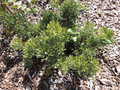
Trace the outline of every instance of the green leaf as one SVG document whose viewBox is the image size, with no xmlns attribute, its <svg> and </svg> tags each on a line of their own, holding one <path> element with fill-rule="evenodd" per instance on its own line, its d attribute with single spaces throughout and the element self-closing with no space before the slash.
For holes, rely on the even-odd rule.
<svg viewBox="0 0 120 90">
<path fill-rule="evenodd" d="M 105 44 L 109 44 L 113 43 L 109 40 L 107 39 L 102 41 L 104 45 Z"/>
</svg>

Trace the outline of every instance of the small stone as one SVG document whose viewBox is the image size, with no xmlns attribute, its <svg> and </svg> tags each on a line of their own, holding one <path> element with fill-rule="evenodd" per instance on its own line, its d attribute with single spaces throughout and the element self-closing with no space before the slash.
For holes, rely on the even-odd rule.
<svg viewBox="0 0 120 90">
<path fill-rule="evenodd" d="M 61 71 L 59 69 L 58 74 L 59 76 L 63 76 Z"/>
<path fill-rule="evenodd" d="M 26 90 L 30 90 L 32 89 L 28 86 L 24 89 Z"/>
<path fill-rule="evenodd" d="M 93 90 L 93 83 L 91 79 L 90 82 L 90 90 Z"/>
<path fill-rule="evenodd" d="M 118 51 L 114 52 L 118 55 L 120 54 L 120 52 Z"/>
<path fill-rule="evenodd" d="M 93 84 L 92 80 L 91 80 L 87 82 L 87 84 L 90 89 L 91 90 L 93 90 Z"/>
<path fill-rule="evenodd" d="M 55 80 L 55 83 L 60 83 L 64 82 L 63 79 L 64 78 L 60 78 L 57 80 Z"/>
<path fill-rule="evenodd" d="M 116 70 L 119 75 L 120 73 L 120 65 L 119 65 L 115 67 Z"/>
<path fill-rule="evenodd" d="M 39 73 L 40 77 L 44 75 L 44 72 L 42 71 L 40 71 L 40 75 Z"/>
<path fill-rule="evenodd" d="M 1 36 L 0 38 L 0 41 L 4 40 Z"/>
<path fill-rule="evenodd" d="M 97 86 L 96 84 L 95 89 L 96 90 L 100 90 L 100 86 Z"/>
<path fill-rule="evenodd" d="M 104 85 L 111 86 L 112 84 L 113 83 L 109 80 L 105 79 L 100 79 L 100 82 Z"/>
<path fill-rule="evenodd" d="M 3 60 L 4 58 L 2 54 L 0 57 L 0 60 Z"/>
<path fill-rule="evenodd" d="M 120 40 L 120 37 L 117 37 L 116 40 Z"/>
</svg>

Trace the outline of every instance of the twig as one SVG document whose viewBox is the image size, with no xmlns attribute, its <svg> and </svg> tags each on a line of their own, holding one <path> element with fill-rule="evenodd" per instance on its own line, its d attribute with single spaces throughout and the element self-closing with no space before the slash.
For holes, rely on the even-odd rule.
<svg viewBox="0 0 120 90">
<path fill-rule="evenodd" d="M 32 79 L 32 78 L 29 73 L 30 72 L 27 72 L 27 76 L 28 76 L 31 82 L 33 82 Z"/>
<path fill-rule="evenodd" d="M 8 5 L 6 5 L 2 0 L 1 4 L 9 13 L 13 14 L 13 12 L 11 8 L 10 9 Z"/>
</svg>

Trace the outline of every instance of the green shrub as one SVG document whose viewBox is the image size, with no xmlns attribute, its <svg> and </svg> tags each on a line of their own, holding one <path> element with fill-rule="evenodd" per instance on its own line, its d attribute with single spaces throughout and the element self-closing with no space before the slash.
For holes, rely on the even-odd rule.
<svg viewBox="0 0 120 90">
<path fill-rule="evenodd" d="M 114 38 L 113 35 L 114 37 L 114 32 L 111 30 L 105 27 L 103 27 L 98 31 L 99 35 L 100 40 L 101 38 L 102 44 L 106 45 L 104 44 L 109 44 L 114 42 Z"/>
<path fill-rule="evenodd" d="M 61 21 L 61 25 L 68 28 L 71 28 L 75 26 L 75 22 L 80 13 L 79 14 L 80 10 L 85 9 L 85 7 L 81 4 L 77 2 L 76 2 L 73 0 L 65 0 L 61 5 L 60 7 L 62 20 Z"/>
<path fill-rule="evenodd" d="M 5 25 L 4 26 L 7 30 L 11 30 L 11 32 L 14 26 L 16 21 L 15 20 L 15 16 L 12 14 L 10 14 L 7 12 L 1 7 L 0 8 L 0 25 L 1 23 Z"/>
<path fill-rule="evenodd" d="M 65 50 L 64 54 L 68 56 L 67 57 L 62 59 L 58 60 L 58 62 L 56 66 L 57 67 L 62 70 L 65 74 L 71 71 L 71 70 L 75 73 L 77 74 L 75 75 L 80 75 L 80 76 L 85 78 L 91 76 L 97 72 L 99 68 L 99 66 L 100 66 L 98 62 L 94 56 L 95 53 L 97 49 L 98 49 L 106 45 L 106 44 L 110 44 L 115 41 L 114 40 L 113 38 L 114 34 L 112 30 L 105 28 L 104 27 L 99 30 L 95 25 L 89 22 L 86 22 L 83 28 L 81 28 L 78 32 L 71 29 L 67 30 L 69 31 L 69 38 L 65 45 L 66 50 Z M 107 40 L 110 42 L 105 43 L 105 40 Z"/>
<path fill-rule="evenodd" d="M 42 12 L 42 19 L 39 23 L 35 24 L 32 23 L 27 21 L 27 15 L 23 12 L 17 12 L 14 14 L 9 14 L 3 10 L 1 11 L 0 12 L 0 19 L 5 26 L 6 29 L 14 31 L 17 36 L 19 37 L 13 38 L 13 39 L 10 44 L 11 47 L 16 50 L 20 50 L 22 54 L 23 60 L 24 63 L 27 68 L 32 67 L 32 66 L 36 59 L 42 61 L 40 62 L 44 62 L 45 67 L 46 65 L 46 70 L 57 69 L 58 69 L 62 70 L 65 75 L 71 71 L 80 76 L 86 78 L 91 76 L 97 72 L 99 67 L 99 63 L 94 56 L 94 55 L 98 48 L 100 48 L 107 44 L 114 42 L 113 39 L 114 41 L 113 35 L 114 35 L 113 31 L 108 29 L 104 27 L 100 29 L 99 29 L 93 24 L 89 22 L 86 22 L 82 29 L 78 27 L 77 27 L 75 22 L 79 14 L 79 10 L 81 10 L 82 9 L 78 3 L 73 0 L 65 0 L 58 9 L 54 11 L 46 10 Z M 77 28 L 74 28 L 75 25 Z M 61 13 L 60 15 L 58 14 Z"/>
<path fill-rule="evenodd" d="M 97 29 L 92 23 L 88 22 L 85 25 L 79 32 L 75 31 L 71 29 L 66 29 L 61 26 L 57 21 L 57 23 L 52 21 L 47 25 L 47 29 L 45 31 L 41 32 L 39 36 L 29 38 L 24 44 L 20 44 L 23 43 L 19 39 L 15 40 L 13 39 L 12 43 L 11 41 L 11 45 L 14 49 L 18 50 L 18 49 L 22 50 L 23 57 L 25 66 L 27 67 L 31 67 L 33 63 L 34 57 L 38 58 L 40 60 L 46 64 L 47 69 L 54 69 L 56 68 L 62 70 L 64 74 L 66 74 L 72 70 L 76 75 L 80 75 L 82 77 L 86 78 L 91 76 L 97 72 L 99 67 L 99 64 L 94 55 L 96 51 L 100 46 L 104 46 L 105 44 L 102 43 L 103 40 L 101 35 L 105 34 L 103 31 L 103 34 L 99 34 Z M 113 37 L 111 33 L 112 33 L 112 31 L 108 31 L 112 38 Z M 106 39 L 110 40 L 109 38 L 105 37 L 103 38 Z M 107 32 L 106 30 L 106 35 L 108 35 Z M 108 30 L 110 29 L 105 28 Z M 22 46 L 19 46 L 20 45 Z"/>
<path fill-rule="evenodd" d="M 100 29 L 99 29 L 93 24 L 89 22 L 86 22 L 84 27 L 82 29 L 81 27 L 80 34 L 78 36 L 77 42 L 80 42 L 81 43 L 81 47 L 86 48 L 91 48 L 96 49 L 94 48 L 102 47 L 107 44 L 110 44 L 114 42 L 114 32 L 111 30 L 107 28 L 103 27 Z"/>
<path fill-rule="evenodd" d="M 59 68 L 65 73 L 63 74 L 66 74 L 72 70 L 76 75 L 80 75 L 82 78 L 86 78 L 91 76 L 95 74 L 99 69 L 100 64 L 98 62 L 96 59 L 96 58 L 93 57 L 93 52 L 91 50 L 87 49 L 83 51 L 81 55 L 77 56 L 73 56 L 71 55 L 62 60 L 59 60 L 57 66 Z"/>
<path fill-rule="evenodd" d="M 47 30 L 45 32 L 41 33 L 41 35 L 36 37 L 32 37 L 27 40 L 24 44 L 22 52 L 23 52 L 23 56 L 25 64 L 27 67 L 32 66 L 32 57 L 34 57 L 34 56 L 41 59 L 46 62 L 47 67 L 51 67 L 52 68 L 57 61 L 57 59 L 61 58 L 63 55 L 64 57 L 65 43 L 67 40 L 67 30 L 65 28 L 61 27 L 59 23 L 53 22 L 51 22 L 51 23 L 47 25 Z M 16 41 L 16 44 L 14 41 L 16 40 L 13 39 L 12 43 L 11 41 L 11 47 L 15 48 L 14 49 L 18 48 L 13 46 L 18 46 L 16 45 L 17 43 L 19 47 L 19 41 Z"/>
<path fill-rule="evenodd" d="M 41 30 L 45 30 L 48 23 L 49 25 L 50 21 L 56 21 L 56 22 L 60 20 L 60 18 L 59 13 L 53 12 L 55 11 L 43 10 L 41 15 L 42 19 L 40 22 L 40 28 Z"/>
<path fill-rule="evenodd" d="M 32 67 L 33 62 L 32 58 L 33 60 L 33 58 L 36 54 L 36 50 L 39 46 L 38 41 L 39 40 L 33 37 L 29 38 L 25 43 L 22 51 L 23 55 L 22 54 L 23 58 L 23 61 L 25 66 L 28 68 Z"/>
<path fill-rule="evenodd" d="M 41 13 L 42 19 L 40 22 L 40 28 L 43 30 L 45 30 L 47 25 L 50 21 L 57 21 L 64 27 L 71 28 L 75 28 L 76 25 L 75 22 L 79 14 L 80 10 L 86 10 L 86 7 L 83 5 L 79 3 L 74 1 L 75 0 L 64 0 L 64 1 L 60 6 L 59 2 L 61 1 L 57 0 L 51 0 L 51 2 L 52 6 L 56 7 L 54 11 L 54 8 L 52 11 L 48 10 L 43 10 L 42 15 Z"/>
<path fill-rule="evenodd" d="M 27 39 L 34 36 L 38 35 L 40 32 L 39 25 L 37 24 L 35 24 L 28 22 L 27 18 L 27 14 L 25 12 L 19 11 L 15 11 L 13 15 L 13 13 L 8 13 L 8 12 L 3 9 L 5 8 L 0 8 L 0 23 L 4 24 L 5 29 L 6 29 L 7 34 L 14 33 L 20 36 L 25 39 Z"/>
<path fill-rule="evenodd" d="M 47 59 L 46 63 L 47 61 L 48 65 L 50 65 L 51 68 L 53 64 L 53 67 L 55 62 L 56 64 L 57 60 L 57 59 L 62 58 L 63 55 L 64 57 L 65 43 L 67 40 L 67 30 L 64 28 L 60 26 L 60 24 L 53 22 L 51 22 L 48 26 L 46 31 L 46 35 L 45 38 L 47 35 L 48 38 L 45 43 L 46 49 L 46 51 L 45 51 L 47 54 L 46 59 Z"/>
<path fill-rule="evenodd" d="M 10 42 L 11 47 L 12 47 L 16 50 L 23 50 L 23 45 L 24 45 L 23 41 L 19 38 L 18 37 L 14 37 L 12 40 L 11 44 Z"/>
<path fill-rule="evenodd" d="M 51 6 L 54 8 L 58 8 L 59 4 L 60 4 L 60 0 L 50 0 Z"/>
<path fill-rule="evenodd" d="M 83 28 L 81 28 L 80 33 L 78 37 L 78 42 L 82 43 L 81 44 L 81 47 L 86 48 L 91 48 L 96 49 L 94 48 L 99 47 L 100 43 L 101 43 L 100 38 L 99 39 L 97 32 L 96 34 L 97 28 L 95 28 L 95 25 L 89 22 L 86 22 Z"/>
</svg>

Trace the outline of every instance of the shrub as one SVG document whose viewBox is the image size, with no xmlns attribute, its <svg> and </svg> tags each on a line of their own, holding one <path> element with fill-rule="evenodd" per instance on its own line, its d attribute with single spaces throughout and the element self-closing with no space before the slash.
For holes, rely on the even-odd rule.
<svg viewBox="0 0 120 90">
<path fill-rule="evenodd" d="M 33 37 L 28 39 L 25 43 L 23 47 L 23 51 L 22 49 L 24 61 L 27 63 L 25 64 L 27 67 L 32 66 L 32 59 L 31 61 L 32 57 L 33 57 L 36 56 L 34 57 L 40 58 L 48 64 L 45 64 L 49 67 L 53 67 L 55 65 L 53 64 L 57 62 L 57 59 L 61 58 L 63 55 L 64 57 L 65 43 L 67 39 L 67 32 L 66 34 L 67 30 L 66 29 L 60 26 L 60 24 L 54 22 L 50 22 L 52 23 L 48 24 L 47 29 L 45 32 L 41 33 L 41 35 L 37 37 Z M 16 44 L 19 44 L 19 41 L 16 41 L 16 43 L 14 42 L 15 40 L 13 39 L 11 43 L 11 46 L 15 49 L 17 48 L 13 46 L 17 46 Z"/>
<path fill-rule="evenodd" d="M 58 8 L 59 4 L 60 4 L 60 0 L 50 0 L 51 6 L 54 8 Z"/>
<path fill-rule="evenodd" d="M 96 34 L 97 28 L 95 28 L 94 24 L 90 23 L 91 22 L 86 22 L 83 28 L 81 28 L 80 33 L 78 37 L 78 42 L 82 43 L 81 44 L 81 47 L 86 48 L 91 48 L 95 49 L 95 48 L 99 47 L 100 43 L 101 43 L 100 38 L 99 39 L 97 32 Z"/>
<path fill-rule="evenodd" d="M 101 34 L 97 34 L 98 30 L 96 30 L 94 25 L 91 23 L 87 22 L 84 27 L 85 28 L 80 29 L 80 31 L 78 32 L 71 29 L 67 29 L 62 27 L 57 21 L 57 23 L 52 21 L 47 25 L 47 29 L 44 31 L 38 36 L 29 38 L 24 44 L 20 44 L 23 43 L 19 39 L 15 40 L 13 39 L 12 43 L 11 41 L 11 46 L 15 49 L 22 49 L 22 52 L 25 66 L 27 67 L 31 67 L 33 63 L 33 61 L 35 57 L 45 63 L 47 69 L 54 69 L 56 68 L 62 70 L 64 74 L 66 74 L 72 70 L 76 75 L 80 75 L 82 77 L 86 78 L 91 76 L 97 72 L 99 67 L 99 63 L 98 62 L 94 56 L 95 53 L 97 48 L 101 47 L 99 46 L 103 46 L 106 45 L 102 43 L 103 39 L 100 39 L 104 37 L 100 36 L 106 33 Z M 106 39 L 110 40 L 106 37 L 105 39 Z M 108 32 L 110 33 L 111 32 L 112 34 L 112 31 Z M 108 28 L 107 30 L 109 30 Z M 76 36 L 76 40 L 75 38 Z M 112 35 L 111 36 L 112 38 Z M 22 46 L 19 46 L 20 45 Z"/>
<path fill-rule="evenodd" d="M 99 30 L 95 25 L 89 22 L 86 22 L 83 28 L 81 28 L 79 32 L 75 31 L 71 29 L 68 30 L 69 32 L 68 36 L 69 35 L 70 35 L 68 40 L 65 45 L 66 50 L 65 50 L 64 54 L 68 56 L 62 59 L 58 60 L 58 64 L 57 62 L 56 67 L 62 70 L 65 74 L 71 71 L 71 70 L 75 73 L 77 74 L 75 75 L 80 75 L 81 77 L 86 78 L 93 75 L 94 74 L 99 70 L 99 66 L 100 66 L 98 62 L 94 56 L 95 53 L 97 49 L 101 48 L 102 47 L 107 44 L 112 44 L 110 43 L 114 42 L 113 35 L 114 37 L 114 35 L 113 31 L 104 27 L 100 29 L 100 32 Z M 102 42 L 106 42 L 104 41 L 108 40 L 110 42 L 104 43 Z"/>
<path fill-rule="evenodd" d="M 58 69 L 62 70 L 65 75 L 71 71 L 80 76 L 85 78 L 91 76 L 97 72 L 99 67 L 99 63 L 94 56 L 94 55 L 98 48 L 102 47 L 107 44 L 109 44 L 113 42 L 113 37 L 114 33 L 110 30 L 104 27 L 100 29 L 99 29 L 93 24 L 87 21 L 83 27 L 78 29 L 74 27 L 76 23 L 75 22 L 79 14 L 80 6 L 78 3 L 72 0 L 65 0 L 58 9 L 59 11 L 57 12 L 53 10 L 53 12 L 49 10 L 42 11 L 42 15 L 41 15 L 43 19 L 38 24 L 34 24 L 30 22 L 27 21 L 26 14 L 23 12 L 18 12 L 14 14 L 9 14 L 3 10 L 1 11 L 0 12 L 0 18 L 6 27 L 6 28 L 10 30 L 10 29 L 13 30 L 18 37 L 14 38 L 13 39 L 10 44 L 11 47 L 16 50 L 20 50 L 22 53 L 23 61 L 26 67 L 32 67 L 33 63 L 36 59 L 42 61 L 46 67 L 46 69 Z M 61 15 L 58 15 L 60 11 Z M 12 24 L 12 28 L 10 28 L 11 26 Z"/>
<path fill-rule="evenodd" d="M 41 37 L 40 42 L 41 42 L 40 50 L 38 50 L 38 54 L 37 54 L 39 57 L 40 53 L 44 53 L 44 55 L 42 54 L 43 57 L 47 64 L 46 64 L 48 67 L 53 67 L 54 65 L 57 62 L 57 59 L 61 58 L 62 56 L 64 56 L 64 50 L 65 50 L 64 44 L 65 44 L 66 40 L 67 40 L 67 33 L 66 33 L 66 29 L 60 26 L 60 24 L 54 22 L 52 22 L 51 23 L 47 25 L 47 29 L 46 32 L 41 35 L 42 37 Z M 42 35 L 44 35 L 43 37 Z"/>
<path fill-rule="evenodd" d="M 64 73 L 65 74 L 71 71 L 72 70 L 76 75 L 80 75 L 82 78 L 86 78 L 91 76 L 95 74 L 99 69 L 99 65 L 100 66 L 97 60 L 96 61 L 96 57 L 95 59 L 92 54 L 93 54 L 91 50 L 87 49 L 83 51 L 81 55 L 77 56 L 73 56 L 71 55 L 62 60 L 61 60 L 58 62 L 58 66 L 57 67 L 61 69 Z"/>
<path fill-rule="evenodd" d="M 0 23 L 3 23 L 6 30 L 6 32 L 9 32 L 6 34 L 14 33 L 20 36 L 25 39 L 27 39 L 34 36 L 38 35 L 40 31 L 39 26 L 38 24 L 35 24 L 28 22 L 27 18 L 27 14 L 25 14 L 25 13 L 21 11 L 17 12 L 14 12 L 14 14 L 6 12 L 3 8 L 0 8 Z"/>
<path fill-rule="evenodd" d="M 112 30 L 105 27 L 103 27 L 98 31 L 99 35 L 100 40 L 101 38 L 102 44 L 106 45 L 104 44 L 109 44 L 114 42 L 114 38 L 113 35 L 114 37 L 114 32 Z"/>
<path fill-rule="evenodd" d="M 60 17 L 58 13 L 51 11 L 47 10 L 43 10 L 42 15 L 41 13 L 42 20 L 40 22 L 40 28 L 41 30 L 45 30 L 48 23 L 49 25 L 50 21 L 56 21 L 56 22 L 60 20 Z"/>
<path fill-rule="evenodd" d="M 33 37 L 32 37 L 28 39 L 25 43 L 23 47 L 22 53 L 23 53 L 22 57 L 23 55 L 23 59 L 24 65 L 28 68 L 32 67 L 33 61 L 32 59 L 35 59 L 32 57 L 36 56 L 36 50 L 39 46 L 38 41 L 39 40 Z"/>
<path fill-rule="evenodd" d="M 65 0 L 61 5 L 60 7 L 62 20 L 61 21 L 61 25 L 68 28 L 71 28 L 75 26 L 75 22 L 77 18 L 80 13 L 79 14 L 80 10 L 85 9 L 85 8 L 82 4 L 78 3 L 73 0 Z"/>
<path fill-rule="evenodd" d="M 15 24 L 15 22 L 14 15 L 12 14 L 8 14 L 1 6 L 0 8 L 0 23 L 4 24 L 5 28 L 8 30 L 12 30 Z"/>
<path fill-rule="evenodd" d="M 86 10 L 86 7 L 83 5 L 74 1 L 75 0 L 64 0 L 64 2 L 60 5 L 59 3 L 61 2 L 58 0 L 51 0 L 51 3 L 54 9 L 52 11 L 48 10 L 43 10 L 42 15 L 41 13 L 42 19 L 40 22 L 40 28 L 43 30 L 45 30 L 47 25 L 50 21 L 57 21 L 64 27 L 70 28 L 74 28 L 76 27 L 75 22 L 79 14 L 80 10 Z"/>
<path fill-rule="evenodd" d="M 12 40 L 12 42 L 10 44 L 12 48 L 13 46 L 15 50 L 23 50 L 23 45 L 24 45 L 23 41 L 19 38 L 18 37 L 14 37 Z"/>
</svg>

